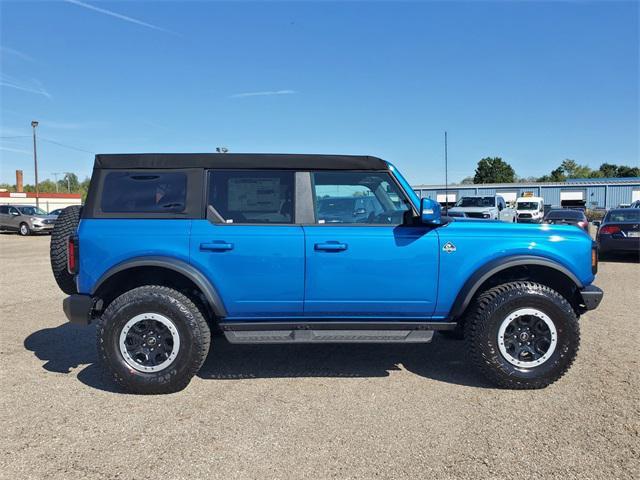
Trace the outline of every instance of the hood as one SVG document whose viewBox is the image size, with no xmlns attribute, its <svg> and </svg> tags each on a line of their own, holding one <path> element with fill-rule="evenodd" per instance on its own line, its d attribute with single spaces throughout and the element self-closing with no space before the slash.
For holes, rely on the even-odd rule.
<svg viewBox="0 0 640 480">
<path fill-rule="evenodd" d="M 449 211 L 456 212 L 467 212 L 480 213 L 489 212 L 494 209 L 496 208 L 494 207 L 489 206 L 485 207 L 454 207 L 450 209 L 449 210 Z"/>
<path fill-rule="evenodd" d="M 53 220 L 57 219 L 57 216 L 53 215 L 47 215 L 49 214 L 42 215 L 37 214 L 33 215 L 26 215 L 32 218 L 42 219 L 42 220 L 46 219 L 50 219 Z"/>
</svg>

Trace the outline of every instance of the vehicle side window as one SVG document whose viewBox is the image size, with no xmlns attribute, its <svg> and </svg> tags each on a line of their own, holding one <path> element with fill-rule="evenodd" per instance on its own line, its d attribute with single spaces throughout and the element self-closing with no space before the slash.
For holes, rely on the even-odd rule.
<svg viewBox="0 0 640 480">
<path fill-rule="evenodd" d="M 226 223 L 243 224 L 263 223 L 268 224 L 289 224 L 294 222 L 294 172 L 290 171 L 222 170 L 209 171 L 208 204 L 215 208 Z"/>
<path fill-rule="evenodd" d="M 187 188 L 187 177 L 185 173 L 177 172 L 151 172 L 111 172 L 106 175 L 102 191 L 101 208 L 103 212 L 114 213 L 129 213 L 133 212 L 148 213 L 179 213 L 185 211 Z"/>
<path fill-rule="evenodd" d="M 6 206 L 0 206 L 0 214 L 8 214 L 9 212 L 9 208 Z"/>
<path fill-rule="evenodd" d="M 386 172 L 357 172 L 336 171 L 332 172 L 316 172 L 312 174 L 315 197 L 315 212 L 317 224 L 339 224 L 343 223 L 352 224 L 356 223 L 371 224 L 399 225 L 403 223 L 403 214 L 411 208 L 408 200 L 402 191 Z"/>
<path fill-rule="evenodd" d="M 9 207 L 9 214 L 20 214 L 20 212 L 14 207 Z"/>
</svg>

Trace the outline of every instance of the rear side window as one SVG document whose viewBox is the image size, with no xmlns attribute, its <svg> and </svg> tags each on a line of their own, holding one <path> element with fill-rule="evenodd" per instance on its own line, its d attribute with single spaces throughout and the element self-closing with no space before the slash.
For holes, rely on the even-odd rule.
<svg viewBox="0 0 640 480">
<path fill-rule="evenodd" d="M 208 204 L 215 208 L 226 223 L 241 224 L 289 224 L 294 222 L 294 172 L 290 171 L 218 170 L 209 172 L 209 181 Z"/>
<path fill-rule="evenodd" d="M 179 172 L 111 172 L 106 175 L 102 189 L 101 210 L 108 213 L 183 213 L 186 207 L 187 183 L 187 177 L 185 173 Z"/>
</svg>

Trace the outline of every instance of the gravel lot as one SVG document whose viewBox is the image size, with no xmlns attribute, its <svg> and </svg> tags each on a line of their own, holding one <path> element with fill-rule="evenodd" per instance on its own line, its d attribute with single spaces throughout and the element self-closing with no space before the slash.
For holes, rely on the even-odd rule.
<svg viewBox="0 0 640 480">
<path fill-rule="evenodd" d="M 606 291 L 600 309 L 582 317 L 582 346 L 575 365 L 561 381 L 542 391 L 502 391 L 489 386 L 467 364 L 462 343 L 438 337 L 429 345 L 230 346 L 222 337 L 214 338 L 212 351 L 202 370 L 185 391 L 167 396 L 137 396 L 114 392 L 95 364 L 94 329 L 67 325 L 61 306 L 63 296 L 54 283 L 48 259 L 49 237 L 22 237 L 0 234 L 0 478 L 12 479 L 256 478 L 340 478 L 545 478 L 582 479 L 637 478 L 640 466 L 640 399 L 638 353 L 640 309 L 640 264 L 633 262 L 602 262 L 596 283 Z"/>
</svg>

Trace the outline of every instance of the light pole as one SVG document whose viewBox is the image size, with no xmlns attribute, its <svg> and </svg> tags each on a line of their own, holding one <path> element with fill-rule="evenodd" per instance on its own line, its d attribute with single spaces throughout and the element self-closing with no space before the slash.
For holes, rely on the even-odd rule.
<svg viewBox="0 0 640 480">
<path fill-rule="evenodd" d="M 58 175 L 62 174 L 59 172 L 52 172 L 52 174 L 54 177 L 55 181 L 56 193 L 58 193 Z"/>
<path fill-rule="evenodd" d="M 34 158 L 35 180 L 36 206 L 39 207 L 39 197 L 38 174 L 37 152 L 36 143 L 36 128 L 38 125 L 38 121 L 31 121 L 31 125 L 33 129 L 33 150 Z"/>
</svg>

